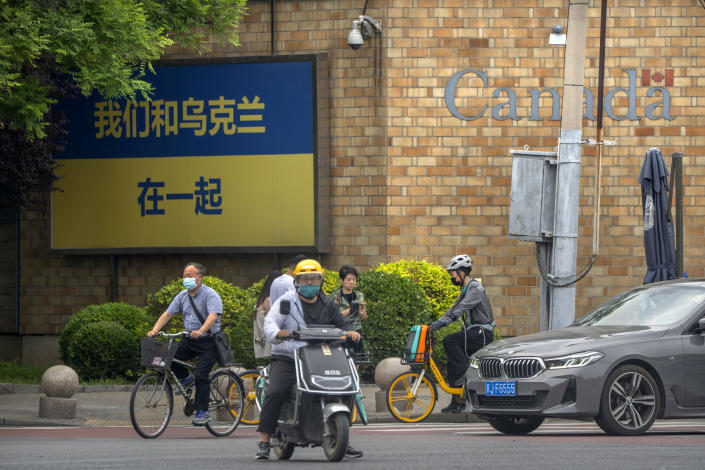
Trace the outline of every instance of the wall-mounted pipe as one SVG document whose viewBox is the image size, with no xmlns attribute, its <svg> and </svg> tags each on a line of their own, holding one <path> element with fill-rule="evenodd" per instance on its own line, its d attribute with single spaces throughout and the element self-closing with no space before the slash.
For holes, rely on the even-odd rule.
<svg viewBox="0 0 705 470">
<path fill-rule="evenodd" d="M 276 22 L 275 17 L 275 0 L 270 0 L 270 32 L 271 40 L 270 38 L 271 48 L 271 55 L 275 55 L 276 51 L 275 42 L 275 26 Z"/>
</svg>

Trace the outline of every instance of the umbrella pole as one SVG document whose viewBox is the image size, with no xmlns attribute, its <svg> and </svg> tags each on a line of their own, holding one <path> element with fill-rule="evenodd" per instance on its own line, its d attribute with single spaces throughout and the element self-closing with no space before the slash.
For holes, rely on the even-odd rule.
<svg viewBox="0 0 705 470">
<path fill-rule="evenodd" d="M 677 278 L 682 278 L 684 274 L 683 222 L 683 193 L 682 162 L 683 152 L 677 152 L 672 155 L 672 175 L 675 179 L 675 184 L 668 188 L 673 194 L 675 185 L 676 212 L 675 234 L 676 238 L 676 250 L 675 269 Z M 669 208 L 670 211 L 670 203 Z"/>
<path fill-rule="evenodd" d="M 595 201 L 593 219 L 593 237 L 592 244 L 593 260 L 599 253 L 600 210 L 601 182 L 601 169 L 603 118 L 604 84 L 605 54 L 606 22 L 607 0 L 602 0 L 601 5 L 600 34 L 598 80 L 597 113 L 596 144 L 595 178 L 594 195 Z"/>
</svg>

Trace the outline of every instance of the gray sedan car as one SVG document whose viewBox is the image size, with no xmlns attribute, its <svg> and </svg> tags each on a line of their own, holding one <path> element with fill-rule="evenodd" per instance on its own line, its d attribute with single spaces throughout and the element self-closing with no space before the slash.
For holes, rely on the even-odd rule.
<svg viewBox="0 0 705 470">
<path fill-rule="evenodd" d="M 634 288 L 610 300 L 568 327 L 494 342 L 473 355 L 466 377 L 469 410 L 488 420 L 495 429 L 506 434 L 525 434 L 537 429 L 546 417 L 594 420 L 607 434 L 638 435 L 646 432 L 657 418 L 705 418 L 705 279 L 685 279 L 651 284 Z"/>
</svg>

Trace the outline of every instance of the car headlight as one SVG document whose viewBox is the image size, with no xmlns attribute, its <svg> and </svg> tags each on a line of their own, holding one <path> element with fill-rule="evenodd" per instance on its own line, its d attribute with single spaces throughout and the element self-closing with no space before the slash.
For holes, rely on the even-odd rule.
<svg viewBox="0 0 705 470">
<path fill-rule="evenodd" d="M 472 356 L 470 360 L 470 368 L 477 369 L 479 368 L 479 365 L 480 361 L 474 356 Z"/>
<path fill-rule="evenodd" d="M 604 354 L 594 351 L 589 351 L 560 357 L 544 359 L 544 363 L 547 369 L 561 369 L 583 367 L 593 363 L 602 358 Z"/>
</svg>

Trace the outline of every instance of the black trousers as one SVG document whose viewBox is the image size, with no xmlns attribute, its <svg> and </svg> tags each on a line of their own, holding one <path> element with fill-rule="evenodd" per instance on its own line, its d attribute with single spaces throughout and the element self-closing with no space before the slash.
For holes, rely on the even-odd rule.
<svg viewBox="0 0 705 470">
<path fill-rule="evenodd" d="M 269 434 L 274 434 L 282 405 L 286 400 L 289 395 L 291 389 L 296 383 L 296 377 L 294 360 L 288 357 L 273 355 L 270 360 L 269 381 L 265 395 L 257 431 Z"/>
<path fill-rule="evenodd" d="M 454 387 L 459 386 L 455 383 L 463 377 L 469 365 L 469 358 L 472 354 L 493 341 L 493 332 L 480 327 L 475 327 L 470 329 L 450 334 L 443 339 L 443 343 L 447 356 L 447 371 L 449 386 Z"/>
<path fill-rule="evenodd" d="M 197 410 L 208 411 L 208 406 L 210 390 L 209 374 L 217 360 L 214 340 L 212 336 L 207 336 L 196 339 L 188 338 L 181 340 L 178 344 L 177 350 L 174 357 L 179 360 L 188 361 L 198 356 L 199 357 L 195 373 L 195 386 L 196 392 L 194 405 Z M 172 369 L 177 377 L 181 379 L 187 376 L 189 372 L 187 368 L 179 364 L 172 363 Z"/>
</svg>

